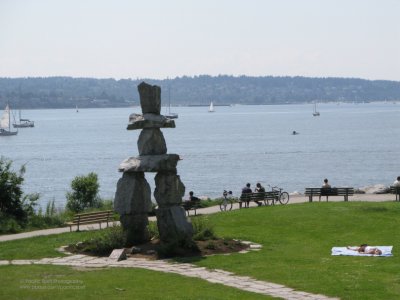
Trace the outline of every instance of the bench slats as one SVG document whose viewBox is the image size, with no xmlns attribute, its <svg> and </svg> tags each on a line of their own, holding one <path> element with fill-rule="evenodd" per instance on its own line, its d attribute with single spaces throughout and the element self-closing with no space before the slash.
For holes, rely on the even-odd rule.
<svg viewBox="0 0 400 300">
<path fill-rule="evenodd" d="M 354 188 L 352 187 L 336 187 L 334 188 L 306 188 L 305 191 L 305 195 L 309 197 L 309 202 L 313 202 L 312 201 L 313 196 L 319 196 L 320 199 L 321 197 L 322 196 L 326 196 L 326 200 L 328 201 L 328 197 L 331 196 L 342 196 L 344 197 L 344 201 L 348 201 L 348 196 L 353 196 L 354 194 Z"/>
<path fill-rule="evenodd" d="M 89 213 L 85 213 L 77 214 L 73 217 L 73 221 L 71 222 L 65 223 L 70 227 L 70 231 L 72 231 L 72 227 L 73 225 L 77 225 L 77 231 L 79 231 L 79 226 L 82 224 L 90 224 L 99 223 L 101 229 L 101 223 L 103 222 L 107 222 L 107 227 L 112 218 L 113 211 L 109 210 L 107 211 L 95 212 Z"/>
<path fill-rule="evenodd" d="M 261 193 L 260 192 L 250 193 L 242 193 L 239 200 L 239 207 L 242 208 L 242 203 L 245 203 L 245 207 L 249 207 L 249 202 L 253 201 L 254 202 L 264 202 L 265 205 L 269 204 L 268 203 L 268 201 L 272 201 L 272 205 L 277 200 L 279 193 L 278 191 L 267 191 L 269 192 L 265 192 Z"/>
</svg>

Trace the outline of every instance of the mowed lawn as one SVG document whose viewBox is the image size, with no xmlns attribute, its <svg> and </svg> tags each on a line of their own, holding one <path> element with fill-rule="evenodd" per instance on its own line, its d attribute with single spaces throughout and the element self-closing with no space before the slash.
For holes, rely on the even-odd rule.
<svg viewBox="0 0 400 300">
<path fill-rule="evenodd" d="M 245 209 L 206 216 L 219 236 L 253 241 L 263 245 L 262 250 L 245 254 L 218 255 L 205 258 L 196 258 L 184 260 L 211 269 L 216 268 L 268 281 L 283 284 L 295 289 L 345 299 L 400 299 L 400 262 L 399 258 L 400 236 L 400 203 L 390 202 L 371 203 L 359 202 L 320 202 Z M 77 299 L 91 298 L 103 294 L 110 299 L 129 297 L 134 299 L 264 299 L 268 297 L 245 292 L 196 279 L 169 274 L 136 269 L 105 269 L 90 271 L 82 271 L 67 267 L 42 266 L 0 266 L 0 299 L 53 298 L 68 299 L 72 295 Z M 79 241 L 90 236 L 90 231 L 80 233 L 69 233 L 0 243 L 0 259 L 22 259 L 61 256 L 53 248 L 73 242 Z M 393 245 L 393 257 L 347 257 L 330 255 L 332 246 L 356 245 L 366 243 L 373 245 Z M 21 280 L 27 280 L 47 278 L 77 279 L 84 284 L 86 288 L 74 291 L 44 290 L 28 290 L 21 287 Z"/>
<path fill-rule="evenodd" d="M 268 281 L 284 284 L 295 289 L 347 299 L 400 299 L 400 203 L 392 202 L 369 203 L 363 202 L 320 202 L 248 209 L 215 215 L 211 217 L 218 235 L 253 241 L 264 245 L 260 252 L 219 257 L 219 255 L 198 261 L 196 264 L 210 268 L 218 268 Z M 364 243 L 375 245 L 393 245 L 393 257 L 367 257 L 331 256 L 331 247 L 336 246 L 358 245 Z"/>
</svg>

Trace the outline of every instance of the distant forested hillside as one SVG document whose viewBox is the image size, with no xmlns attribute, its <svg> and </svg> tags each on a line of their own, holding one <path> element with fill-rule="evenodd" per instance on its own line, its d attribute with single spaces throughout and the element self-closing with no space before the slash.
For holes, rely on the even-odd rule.
<svg viewBox="0 0 400 300">
<path fill-rule="evenodd" d="M 213 101 L 215 105 L 232 104 L 273 104 L 334 101 L 354 102 L 371 101 L 393 101 L 400 100 L 400 82 L 381 80 L 377 81 L 349 78 L 318 78 L 296 77 L 283 77 L 215 76 L 202 75 L 193 77 L 179 77 L 167 80 L 139 79 L 135 80 L 129 79 L 116 80 L 112 79 L 77 78 L 67 77 L 27 78 L 0 78 L 0 109 L 8 102 L 15 108 L 69 108 L 77 106 L 82 107 L 117 107 L 137 105 L 139 101 L 137 86 L 142 81 L 161 86 L 163 106 L 167 104 L 170 95 L 172 105 L 206 105 Z"/>
</svg>

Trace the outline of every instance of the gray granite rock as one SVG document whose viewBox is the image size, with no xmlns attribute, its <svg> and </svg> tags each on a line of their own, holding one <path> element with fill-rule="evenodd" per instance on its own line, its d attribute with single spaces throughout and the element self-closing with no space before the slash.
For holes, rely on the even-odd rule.
<svg viewBox="0 0 400 300">
<path fill-rule="evenodd" d="M 151 192 L 149 184 L 146 180 L 143 172 L 139 172 L 135 173 L 124 173 L 117 183 L 117 188 L 114 200 L 114 207 L 115 211 L 121 215 L 125 214 L 129 214 L 148 213 L 151 209 Z"/>
<path fill-rule="evenodd" d="M 155 178 L 155 183 L 156 187 L 154 193 L 155 198 L 159 207 L 162 208 L 168 207 L 176 205 L 180 205 L 182 202 L 182 198 L 185 192 L 185 187 L 181 180 L 180 181 L 180 176 L 173 173 L 163 172 L 158 172 Z"/>
<path fill-rule="evenodd" d="M 127 127 L 127 130 L 145 129 L 148 128 L 175 128 L 175 124 L 174 120 L 169 119 L 164 116 L 160 115 L 152 114 L 131 114 L 129 118 L 129 123 Z"/>
<path fill-rule="evenodd" d="M 139 83 L 138 89 L 140 97 L 140 102 L 143 114 L 150 113 L 156 114 L 160 114 L 161 108 L 161 88 L 158 86 L 153 86 L 148 84 L 144 82 L 143 81 L 140 85 Z"/>
<path fill-rule="evenodd" d="M 160 172 L 158 171 L 174 172 L 176 173 L 177 164 L 180 159 L 179 155 L 175 154 L 165 154 L 163 155 L 151 155 L 135 157 L 131 157 L 125 160 L 121 163 L 119 167 L 119 171 L 124 172 Z"/>
<path fill-rule="evenodd" d="M 138 144 L 139 155 L 161 155 L 167 153 L 167 149 L 165 140 L 163 135 L 160 129 L 156 128 L 154 129 L 143 129 L 140 134 L 138 140 L 137 144 Z"/>
<path fill-rule="evenodd" d="M 126 243 L 128 246 L 137 245 L 146 242 L 150 240 L 150 235 L 147 227 L 148 223 L 148 217 L 147 213 L 145 214 L 124 214 L 120 215 L 120 221 L 124 231 L 126 239 Z"/>
<path fill-rule="evenodd" d="M 180 206 L 173 206 L 168 208 L 160 208 L 156 210 L 157 222 L 158 230 L 159 228 L 160 240 L 164 243 L 170 243 L 176 241 L 180 241 L 185 240 L 190 241 L 192 240 L 193 230 L 192 224 L 187 220 L 185 210 Z"/>
</svg>

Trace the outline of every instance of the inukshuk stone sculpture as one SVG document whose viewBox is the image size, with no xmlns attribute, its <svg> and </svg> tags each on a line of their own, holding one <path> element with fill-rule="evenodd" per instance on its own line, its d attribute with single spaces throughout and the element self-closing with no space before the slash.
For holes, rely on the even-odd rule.
<svg viewBox="0 0 400 300">
<path fill-rule="evenodd" d="M 121 164 L 119 169 L 123 174 L 122 178 L 118 181 L 114 204 L 115 209 L 120 215 L 121 222 L 127 237 L 127 244 L 137 244 L 148 240 L 149 236 L 147 231 L 148 219 L 147 214 L 151 205 L 151 193 L 149 185 L 145 178 L 144 172 L 157 172 L 155 179 L 155 187 L 154 195 L 158 205 L 156 212 L 157 221 L 161 242 L 165 243 L 188 242 L 192 241 L 193 230 L 191 224 L 187 219 L 184 209 L 180 205 L 185 191 L 185 187 L 177 174 L 177 164 L 180 156 L 176 154 L 168 154 L 165 140 L 160 128 L 175 128 L 175 122 L 161 115 L 161 89 L 157 86 L 152 86 L 142 82 L 138 87 L 143 115 L 133 113 L 129 118 L 128 130 L 142 129 L 138 141 L 139 156 L 126 159 Z"/>
</svg>

